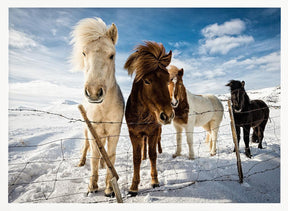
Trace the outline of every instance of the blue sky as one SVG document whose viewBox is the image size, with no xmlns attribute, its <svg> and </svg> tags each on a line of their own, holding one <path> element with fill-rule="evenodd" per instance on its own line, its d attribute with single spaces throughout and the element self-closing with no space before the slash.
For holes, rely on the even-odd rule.
<svg viewBox="0 0 288 211">
<path fill-rule="evenodd" d="M 85 8 L 9 8 L 9 83 L 28 83 L 32 81 L 44 81 L 58 85 L 80 89 L 83 85 L 83 77 L 82 72 L 70 72 L 71 67 L 68 61 L 72 47 L 70 43 L 70 33 L 74 25 L 82 18 L 101 17 L 108 26 L 115 22 L 118 29 L 119 37 L 116 47 L 116 78 L 123 92 L 129 92 L 132 84 L 132 79 L 123 68 L 125 62 L 135 46 L 146 40 L 150 40 L 163 43 L 167 51 L 172 50 L 173 54 L 172 64 L 184 69 L 184 83 L 191 92 L 197 94 L 203 94 L 207 93 L 220 94 L 227 93 L 228 89 L 225 85 L 229 79 L 245 80 L 247 89 L 257 89 L 280 85 L 280 43 L 281 39 L 280 20 L 280 8 L 253 9 L 245 8 L 202 8 L 179 8 L 175 9 L 169 8 Z"/>
</svg>

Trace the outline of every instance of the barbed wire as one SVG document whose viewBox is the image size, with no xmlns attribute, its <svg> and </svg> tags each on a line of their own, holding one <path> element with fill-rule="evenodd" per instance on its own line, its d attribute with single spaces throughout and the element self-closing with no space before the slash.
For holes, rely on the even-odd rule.
<svg viewBox="0 0 288 211">
<path fill-rule="evenodd" d="M 57 199 L 85 193 L 83 192 L 64 194 L 57 196 L 51 195 L 55 192 L 56 184 L 57 182 L 78 180 L 85 180 L 91 177 L 89 176 L 70 178 L 58 178 L 59 170 L 63 163 L 75 160 L 80 160 L 80 157 L 65 157 L 65 152 L 63 144 L 63 141 L 80 140 L 85 140 L 85 138 L 61 138 L 44 143 L 28 145 L 23 141 L 22 145 L 12 145 L 8 146 L 9 150 L 13 150 L 13 148 L 26 148 L 40 147 L 57 143 L 59 143 L 61 152 L 60 157 L 55 160 L 48 160 L 46 159 L 15 163 L 9 161 L 9 166 L 25 165 L 18 171 L 14 172 L 15 176 L 8 186 L 9 190 L 7 196 L 11 195 L 17 186 L 34 184 L 53 183 L 51 191 L 48 193 L 43 192 L 43 197 L 39 199 L 28 200 L 23 202 L 38 202 Z M 218 144 L 217 151 L 217 165 L 215 168 L 205 169 L 201 169 L 200 159 L 195 160 L 198 167 L 196 177 L 193 181 L 183 181 L 178 179 L 179 175 L 187 172 L 187 170 L 180 171 L 173 164 L 179 162 L 174 159 L 167 162 L 163 158 L 163 161 L 158 159 L 158 166 L 163 165 L 163 166 L 168 165 L 173 167 L 173 173 L 162 175 L 159 176 L 158 180 L 171 176 L 175 176 L 177 181 L 179 180 L 176 187 L 163 186 L 156 189 L 147 189 L 143 183 L 150 180 L 150 178 L 141 179 L 142 183 L 140 185 L 141 189 L 138 194 L 143 195 L 151 192 L 177 190 L 190 186 L 197 183 L 216 181 L 225 181 L 238 182 L 236 170 L 235 174 L 228 174 L 224 175 L 219 172 L 219 170 L 235 166 L 235 170 L 237 165 L 232 164 L 222 165 L 218 165 L 220 160 L 219 153 L 220 149 Z M 23 182 L 20 181 L 21 175 L 27 168 L 30 164 L 37 163 L 59 163 L 54 175 L 54 178 L 45 180 Z M 128 175 L 133 173 L 131 156 L 132 158 L 132 150 L 130 145 L 128 152 L 118 153 L 116 155 L 126 157 L 127 162 L 126 169 L 118 171 L 119 174 L 124 174 L 126 178 L 127 183 L 121 183 L 122 187 L 125 187 L 125 190 L 128 190 Z M 262 161 L 251 166 L 244 174 L 244 178 L 248 178 L 252 176 L 274 170 L 281 167 L 278 164 L 274 167 L 252 172 L 260 163 L 266 162 L 280 157 L 278 152 L 271 150 L 275 153 L 276 152 L 276 156 Z M 35 109 L 8 109 L 12 112 L 33 112 L 56 116 L 69 120 L 69 123 L 78 122 L 84 122 L 83 120 L 66 116 L 65 115 L 52 112 Z M 218 176 L 208 179 L 200 179 L 200 174 L 211 171 L 217 171 Z M 274 119 L 281 117 L 279 116 L 269 117 L 273 122 L 273 127 L 270 129 L 266 128 L 266 131 L 270 130 L 274 130 L 275 137 L 279 140 L 276 133 L 276 130 L 281 129 L 276 127 Z M 194 132 L 188 131 L 186 132 L 182 132 L 183 135 L 187 133 L 198 134 L 206 135 L 206 131 Z M 218 133 L 218 140 L 227 140 L 220 137 L 228 135 L 229 133 Z M 111 202 L 115 202 L 115 199 L 104 200 L 96 201 L 96 203 Z M 93 122 L 91 123 L 103 124 L 107 123 L 112 124 L 120 124 L 120 122 Z M 174 136 L 180 133 L 174 133 L 162 133 L 161 136 Z M 177 144 L 175 144 L 162 147 L 164 149 L 176 148 Z M 130 135 L 128 134 L 120 134 L 112 136 L 127 137 Z M 201 143 L 199 143 L 197 149 L 199 157 L 200 152 Z M 230 124 L 223 124 L 217 128 L 230 126 Z M 142 169 L 150 169 L 149 165 L 140 167 Z M 125 201 L 129 199 L 129 196 L 124 196 Z M 98 176 L 103 177 L 107 174 L 103 173 Z M 108 138 L 106 136 L 100 138 Z M 119 163 L 115 167 L 119 167 Z M 185 146 L 185 143 L 180 144 Z M 90 159 L 94 157 L 89 156 Z M 122 121 L 121 124 L 125 124 Z M 232 137 L 228 139 L 232 139 Z"/>
</svg>

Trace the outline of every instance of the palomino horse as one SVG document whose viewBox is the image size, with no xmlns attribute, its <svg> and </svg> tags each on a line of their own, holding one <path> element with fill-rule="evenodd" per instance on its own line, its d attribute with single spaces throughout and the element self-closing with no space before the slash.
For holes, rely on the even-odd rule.
<svg viewBox="0 0 288 211">
<path fill-rule="evenodd" d="M 181 154 L 182 146 L 182 132 L 183 128 L 185 129 L 187 138 L 187 142 L 189 150 L 189 159 L 194 159 L 193 141 L 193 137 L 194 127 L 202 126 L 207 132 L 206 137 L 206 142 L 210 142 L 210 155 L 212 156 L 216 154 L 216 143 L 219 127 L 223 117 L 223 106 L 219 99 L 213 95 L 195 95 L 190 93 L 185 87 L 182 79 L 184 72 L 184 70 L 171 65 L 168 70 L 170 75 L 169 90 L 171 98 L 171 104 L 174 109 L 175 113 L 175 117 L 173 121 L 174 126 L 177 132 L 176 137 L 177 143 L 176 152 L 173 156 L 173 159 Z"/>
<path fill-rule="evenodd" d="M 73 39 L 70 43 L 74 44 L 72 59 L 75 68 L 83 70 L 85 77 L 84 91 L 85 95 L 84 104 L 89 120 L 94 122 L 93 125 L 104 146 L 108 140 L 108 155 L 112 163 L 115 164 L 116 152 L 116 148 L 119 137 L 124 111 L 124 100 L 120 89 L 116 81 L 115 74 L 115 46 L 118 36 L 116 27 L 113 23 L 109 30 L 100 18 L 89 18 L 81 20 L 76 26 L 72 34 Z M 101 157 L 97 148 L 96 144 L 86 127 L 84 132 L 85 138 L 85 142 L 82 155 L 79 166 L 85 165 L 87 151 L 89 147 L 89 141 L 92 155 L 91 158 L 91 173 L 90 182 L 88 188 L 88 192 L 93 192 L 98 190 L 98 169 L 99 161 Z M 110 184 L 112 176 L 107 168 L 105 196 L 109 196 L 113 195 L 113 190 Z M 96 122 L 103 122 L 101 123 L 94 123 Z M 116 124 L 109 124 L 113 122 Z"/>
<path fill-rule="evenodd" d="M 138 192 L 138 187 L 140 180 L 140 171 L 141 159 L 145 159 L 146 155 L 146 145 L 148 142 L 148 152 L 151 164 L 151 184 L 153 188 L 158 187 L 159 185 L 157 174 L 156 163 L 157 156 L 156 147 L 158 143 L 158 149 L 161 153 L 160 145 L 161 133 L 161 125 L 168 124 L 170 123 L 174 116 L 173 107 L 172 109 L 168 88 L 169 74 L 166 68 L 169 64 L 171 60 L 172 52 L 166 54 L 165 49 L 162 44 L 158 44 L 154 42 L 145 42 L 145 45 L 139 45 L 134 53 L 130 55 L 126 62 L 124 67 L 128 70 L 129 75 L 136 73 L 131 92 L 127 102 L 125 114 L 130 136 L 131 142 L 133 146 L 133 159 L 134 171 L 132 183 L 129 192 L 130 195 L 135 196 Z"/>
<path fill-rule="evenodd" d="M 264 137 L 264 132 L 269 116 L 269 109 L 265 102 L 261 100 L 250 100 L 244 88 L 245 83 L 244 81 L 240 82 L 240 81 L 231 80 L 226 86 L 230 87 L 233 112 L 238 143 L 239 146 L 240 136 L 240 127 L 244 128 L 243 129 L 244 135 L 245 149 L 245 153 L 247 157 L 251 158 L 251 154 L 249 146 L 249 142 L 250 128 L 253 128 L 252 142 L 259 143 L 258 148 L 262 149 L 262 141 Z"/>
</svg>

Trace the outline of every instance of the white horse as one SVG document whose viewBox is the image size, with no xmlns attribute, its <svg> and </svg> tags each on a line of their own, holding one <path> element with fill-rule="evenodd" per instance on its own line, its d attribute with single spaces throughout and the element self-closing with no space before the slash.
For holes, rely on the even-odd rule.
<svg viewBox="0 0 288 211">
<path fill-rule="evenodd" d="M 71 34 L 72 38 L 73 50 L 71 62 L 73 63 L 75 69 L 79 70 L 83 70 L 85 77 L 84 92 L 85 96 L 83 104 L 87 112 L 87 116 L 91 122 L 105 122 L 103 123 L 94 123 L 93 126 L 105 147 L 106 142 L 108 147 L 107 153 L 114 166 L 116 155 L 116 147 L 118 142 L 124 110 L 124 100 L 120 89 L 116 81 L 115 74 L 115 46 L 118 36 L 117 27 L 113 23 L 109 29 L 106 25 L 100 18 L 88 18 L 79 21 Z M 101 156 L 94 140 L 86 127 L 84 132 L 85 138 L 85 142 L 79 166 L 85 165 L 87 151 L 90 145 L 91 153 L 91 175 L 88 190 L 90 192 L 94 192 L 98 190 L 98 167 Z M 110 184 L 112 176 L 107 168 L 105 196 L 109 196 L 113 195 L 113 190 Z"/>
<path fill-rule="evenodd" d="M 175 117 L 173 121 L 174 126 L 177 132 L 176 134 L 177 146 L 175 154 L 173 154 L 173 159 L 181 154 L 182 146 L 182 132 L 184 127 L 186 132 L 187 142 L 189 150 L 189 159 L 194 159 L 193 141 L 193 137 L 194 127 L 202 126 L 207 132 L 206 137 L 206 142 L 210 144 L 210 155 L 212 156 L 216 154 L 216 143 L 219 127 L 223 117 L 223 106 L 219 99 L 213 95 L 195 95 L 191 93 L 187 90 L 183 84 L 182 78 L 184 73 L 184 69 L 179 69 L 171 64 L 168 70 L 170 75 L 169 89 L 171 100 L 172 107 L 174 108 L 175 113 Z"/>
</svg>

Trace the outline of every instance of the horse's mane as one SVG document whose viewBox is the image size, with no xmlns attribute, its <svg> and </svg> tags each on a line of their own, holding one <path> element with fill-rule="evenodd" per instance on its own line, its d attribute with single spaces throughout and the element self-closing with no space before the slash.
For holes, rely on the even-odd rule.
<svg viewBox="0 0 288 211">
<path fill-rule="evenodd" d="M 73 45 L 73 50 L 71 59 L 71 63 L 73 64 L 74 69 L 78 70 L 84 68 L 84 62 L 82 57 L 81 57 L 83 49 L 86 46 L 91 42 L 97 40 L 107 32 L 107 27 L 106 25 L 101 18 L 87 18 L 79 21 L 75 27 L 71 34 L 72 41 L 69 43 Z"/>
<path fill-rule="evenodd" d="M 130 55 L 126 62 L 124 66 L 124 68 L 128 70 L 128 74 L 131 75 L 135 72 L 136 73 L 135 80 L 137 83 L 141 78 L 142 80 L 143 76 L 160 68 L 161 69 L 168 72 L 166 68 L 170 63 L 171 61 L 172 54 L 171 50 L 167 55 L 164 47 L 161 43 L 159 44 L 155 42 L 147 41 L 146 40 L 145 45 L 139 45 L 134 49 L 135 51 L 134 53 Z"/>
</svg>

